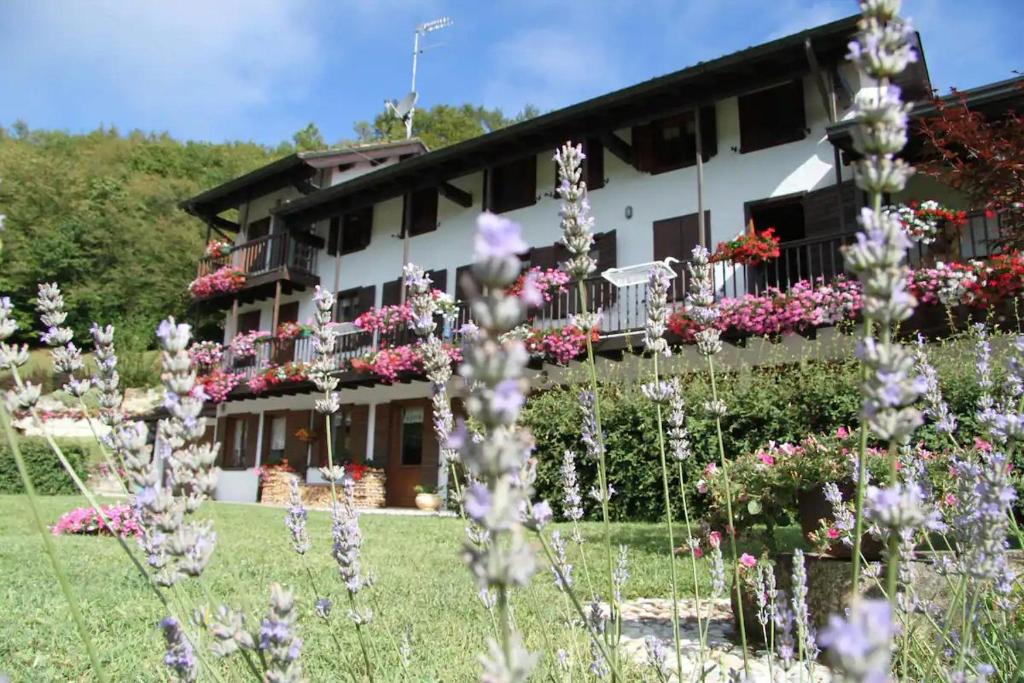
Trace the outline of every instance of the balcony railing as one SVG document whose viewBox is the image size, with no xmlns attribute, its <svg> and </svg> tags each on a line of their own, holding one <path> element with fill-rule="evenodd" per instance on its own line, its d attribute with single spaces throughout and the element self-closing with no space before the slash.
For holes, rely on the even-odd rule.
<svg viewBox="0 0 1024 683">
<path fill-rule="evenodd" d="M 755 265 L 715 263 L 712 271 L 717 298 L 760 294 L 771 288 L 785 291 L 799 281 L 823 278 L 827 281 L 846 273 L 840 247 L 855 241 L 855 234 L 844 233 L 781 243 L 779 258 L 765 264 Z M 589 310 L 601 310 L 601 335 L 612 335 L 637 331 L 643 328 L 647 317 L 646 282 L 619 288 L 599 276 L 584 281 Z M 292 339 L 273 339 L 257 344 L 257 356 L 237 359 L 226 349 L 224 360 L 225 368 L 243 373 L 247 378 L 272 366 L 291 362 L 308 363 L 315 359 L 312 337 L 299 337 Z M 416 337 L 406 328 L 384 336 L 364 330 L 351 330 L 340 335 L 338 345 L 339 370 L 351 359 L 361 357 L 384 347 L 393 347 L 416 342 Z M 990 255 L 992 242 L 999 234 L 998 219 L 977 216 L 969 219 L 955 248 L 960 259 L 981 258 Z M 557 328 L 570 323 L 573 315 L 579 312 L 578 288 L 573 282 L 542 306 L 530 312 L 535 328 Z M 471 321 L 470 307 L 464 302 L 457 302 L 457 316 L 450 324 L 439 323 L 438 333 L 443 339 L 457 341 L 460 326 Z M 671 284 L 670 305 L 680 306 L 685 298 L 689 276 L 683 264 Z M 926 246 L 914 245 L 908 254 L 908 260 L 914 267 L 938 257 Z M 250 250 L 242 254 L 256 253 Z"/>
<path fill-rule="evenodd" d="M 225 256 L 201 258 L 198 264 L 198 277 L 212 273 L 225 266 L 231 266 L 243 272 L 250 278 L 282 268 L 286 268 L 298 272 L 312 275 L 316 274 L 317 248 L 298 239 L 288 233 L 278 233 L 255 239 L 235 247 Z"/>
</svg>

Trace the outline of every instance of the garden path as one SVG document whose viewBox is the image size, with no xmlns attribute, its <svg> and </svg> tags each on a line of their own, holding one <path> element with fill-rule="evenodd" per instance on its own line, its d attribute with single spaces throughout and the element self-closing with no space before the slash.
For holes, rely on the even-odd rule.
<svg viewBox="0 0 1024 683">
<path fill-rule="evenodd" d="M 621 645 L 625 652 L 638 663 L 645 664 L 647 660 L 645 640 L 649 635 L 658 638 L 667 646 L 669 667 L 674 672 L 676 668 L 675 658 L 671 655 L 671 645 L 673 638 L 671 600 L 659 598 L 641 598 L 624 602 L 622 606 L 623 626 Z M 730 676 L 743 672 L 743 660 L 739 645 L 733 640 L 739 638 L 733 626 L 732 610 L 728 600 L 701 600 L 702 613 L 707 617 L 710 601 L 710 622 L 708 626 L 708 643 L 711 653 L 706 666 L 711 669 L 704 681 L 708 683 L 723 683 L 733 680 Z M 679 607 L 681 630 L 680 638 L 684 672 L 682 680 L 700 680 L 697 674 L 699 645 L 696 604 L 693 600 L 680 600 Z M 799 667 L 794 666 L 787 672 L 782 672 L 777 659 L 773 663 L 776 682 L 807 681 L 826 683 L 832 680 L 831 672 L 824 666 L 814 665 L 813 678 L 799 672 Z M 748 680 L 752 682 L 770 682 L 767 650 L 753 650 L 750 658 L 751 676 Z"/>
</svg>

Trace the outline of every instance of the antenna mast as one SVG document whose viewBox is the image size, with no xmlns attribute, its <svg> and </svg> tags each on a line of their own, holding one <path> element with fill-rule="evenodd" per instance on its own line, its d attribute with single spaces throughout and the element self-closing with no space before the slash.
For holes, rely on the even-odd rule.
<svg viewBox="0 0 1024 683">
<path fill-rule="evenodd" d="M 418 59 L 419 54 L 423 51 L 420 46 L 420 37 L 432 32 L 451 26 L 454 21 L 449 17 L 442 17 L 435 20 L 418 25 L 414 31 L 414 47 L 412 63 L 412 74 L 410 94 L 413 103 L 405 117 L 406 139 L 412 138 L 413 120 L 415 109 L 415 102 L 418 97 L 416 90 L 416 82 Z"/>
</svg>

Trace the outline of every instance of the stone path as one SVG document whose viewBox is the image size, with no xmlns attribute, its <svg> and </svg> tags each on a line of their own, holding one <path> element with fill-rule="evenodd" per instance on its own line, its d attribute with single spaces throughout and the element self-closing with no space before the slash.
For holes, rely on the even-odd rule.
<svg viewBox="0 0 1024 683">
<path fill-rule="evenodd" d="M 671 600 L 657 598 L 642 598 L 625 602 L 622 606 L 623 626 L 621 645 L 624 651 L 637 662 L 647 664 L 645 639 L 652 635 L 664 642 L 669 652 L 668 660 L 671 670 L 675 672 L 676 664 L 671 645 L 673 641 Z M 708 644 L 710 652 L 705 661 L 705 668 L 710 670 L 704 681 L 708 683 L 722 683 L 732 680 L 729 675 L 743 672 L 743 662 L 741 650 L 737 642 L 739 637 L 733 625 L 732 612 L 729 600 L 710 600 L 710 622 L 708 626 Z M 683 656 L 683 681 L 699 680 L 698 669 L 699 639 L 695 601 L 681 600 L 679 604 L 681 652 Z M 769 676 L 767 651 L 754 650 L 750 655 L 751 682 L 781 683 L 795 681 L 827 683 L 833 679 L 827 667 L 815 665 L 813 678 L 805 671 L 802 677 L 795 666 L 788 672 L 782 671 L 777 659 L 773 662 L 775 682 Z M 709 600 L 701 603 L 704 619 L 708 618 Z"/>
</svg>

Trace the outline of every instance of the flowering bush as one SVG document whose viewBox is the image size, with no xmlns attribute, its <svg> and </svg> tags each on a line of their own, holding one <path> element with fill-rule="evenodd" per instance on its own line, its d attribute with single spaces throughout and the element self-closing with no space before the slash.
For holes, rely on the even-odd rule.
<svg viewBox="0 0 1024 683">
<path fill-rule="evenodd" d="M 394 382 L 401 373 L 417 373 L 423 371 L 423 362 L 422 347 L 421 343 L 416 343 L 387 348 L 382 348 L 361 358 L 353 358 L 350 362 L 350 366 L 353 371 L 376 374 L 387 382 Z M 453 363 L 462 362 L 461 348 L 450 344 L 443 344 L 442 348 L 447 352 Z"/>
<path fill-rule="evenodd" d="M 245 272 L 231 266 L 224 266 L 211 273 L 198 277 L 189 284 L 189 291 L 192 297 L 198 299 L 207 298 L 219 294 L 237 292 L 246 282 Z"/>
<path fill-rule="evenodd" d="M 224 240 L 213 239 L 208 242 L 205 249 L 205 256 L 213 258 L 219 258 L 225 256 L 231 252 L 233 247 L 231 242 Z"/>
<path fill-rule="evenodd" d="M 770 227 L 760 233 L 753 231 L 740 234 L 731 241 L 719 243 L 710 259 L 713 262 L 731 261 L 736 264 L 751 265 L 757 265 L 778 258 L 780 254 L 779 244 L 780 240 L 775 234 L 775 227 Z"/>
<path fill-rule="evenodd" d="M 524 284 L 531 277 L 535 285 L 540 291 L 545 302 L 550 302 L 555 294 L 563 293 L 567 291 L 566 285 L 570 282 L 570 276 L 562 270 L 555 268 L 543 269 L 539 267 L 534 267 L 521 274 L 513 284 L 505 291 L 508 296 L 521 296 Z"/>
<path fill-rule="evenodd" d="M 201 341 L 193 344 L 189 349 L 189 355 L 193 366 L 199 368 L 212 368 L 219 367 L 223 359 L 223 355 L 224 349 L 222 344 L 212 341 Z"/>
<path fill-rule="evenodd" d="M 257 354 L 257 344 L 269 340 L 272 336 L 269 332 L 258 330 L 254 330 L 249 332 L 236 335 L 232 340 L 228 347 L 231 352 L 234 359 L 239 359 L 253 357 Z"/>
<path fill-rule="evenodd" d="M 943 224 L 947 224 L 959 227 L 965 224 L 967 219 L 966 212 L 948 209 L 935 200 L 927 200 L 919 203 L 915 200 L 909 203 L 886 207 L 884 211 L 898 217 L 908 238 L 926 244 L 932 244 L 940 235 L 940 230 Z"/>
<path fill-rule="evenodd" d="M 63 514 L 53 526 L 51 530 L 54 535 L 76 534 L 87 535 L 111 535 L 118 534 L 124 538 L 141 535 L 141 529 L 138 518 L 133 508 L 127 505 L 108 505 L 99 507 L 103 514 L 109 522 L 109 526 L 105 523 L 103 518 L 99 516 L 94 508 L 88 507 L 77 508 Z"/>
</svg>

